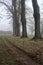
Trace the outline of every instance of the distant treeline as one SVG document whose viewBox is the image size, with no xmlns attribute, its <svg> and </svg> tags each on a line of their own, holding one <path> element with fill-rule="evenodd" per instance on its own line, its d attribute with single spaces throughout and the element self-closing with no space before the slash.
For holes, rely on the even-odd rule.
<svg viewBox="0 0 43 65">
<path fill-rule="evenodd" d="M 8 31 L 0 31 L 0 35 L 12 35 L 13 33 L 14 32 Z"/>
</svg>

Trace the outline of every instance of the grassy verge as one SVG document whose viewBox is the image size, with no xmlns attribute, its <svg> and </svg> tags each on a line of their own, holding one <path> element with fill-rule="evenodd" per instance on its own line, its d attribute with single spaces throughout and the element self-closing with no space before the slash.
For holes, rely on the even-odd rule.
<svg viewBox="0 0 43 65">
<path fill-rule="evenodd" d="M 21 48 L 22 49 L 23 49 L 28 52 L 33 52 L 37 51 L 40 47 L 43 47 L 43 41 L 38 40 L 40 41 L 33 41 L 29 39 L 31 38 L 23 38 L 23 39 L 19 37 L 7 36 L 7 39 L 13 44 Z"/>
<path fill-rule="evenodd" d="M 18 65 L 16 61 L 17 61 L 16 56 L 17 55 L 12 54 L 12 53 L 4 44 L 2 39 L 0 37 L 0 65 Z"/>
</svg>

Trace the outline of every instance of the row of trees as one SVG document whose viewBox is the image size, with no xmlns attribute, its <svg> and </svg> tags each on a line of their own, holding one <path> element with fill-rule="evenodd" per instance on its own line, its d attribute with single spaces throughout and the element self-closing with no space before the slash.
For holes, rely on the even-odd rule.
<svg viewBox="0 0 43 65">
<path fill-rule="evenodd" d="M 13 35 L 20 36 L 20 22 L 21 20 L 22 28 L 22 37 L 27 37 L 27 32 L 26 23 L 25 10 L 25 0 L 12 0 L 12 9 L 5 3 L 4 2 L 0 2 L 0 3 L 4 3 L 4 5 L 6 5 L 12 14 L 13 16 Z M 35 34 L 34 38 L 41 38 L 40 29 L 40 12 L 37 0 L 32 0 L 32 2 L 34 14 L 33 13 L 35 24 Z"/>
<path fill-rule="evenodd" d="M 37 1 L 38 0 L 32 0 L 33 8 L 34 12 L 33 17 L 34 15 L 35 25 L 35 37 L 33 38 L 41 38 L 40 29 L 40 14 L 39 7 Z M 27 37 L 26 25 L 26 21 L 25 12 L 25 0 L 21 0 L 21 17 L 22 29 L 22 37 Z M 14 16 L 17 17 L 15 19 L 17 20 L 18 17 Z M 15 9 L 16 11 L 16 6 L 15 7 L 14 11 Z M 19 21 L 15 21 L 18 23 Z M 17 29 L 18 31 L 20 30 L 18 29 Z M 19 27 L 18 24 L 17 26 Z M 16 3 L 14 4 L 16 5 Z M 13 1 L 13 3 L 14 3 L 14 2 Z M 17 15 L 17 12 L 16 13 Z M 16 26 L 16 28 L 17 28 L 17 27 Z M 18 33 L 18 32 L 17 31 L 17 33 Z"/>
</svg>

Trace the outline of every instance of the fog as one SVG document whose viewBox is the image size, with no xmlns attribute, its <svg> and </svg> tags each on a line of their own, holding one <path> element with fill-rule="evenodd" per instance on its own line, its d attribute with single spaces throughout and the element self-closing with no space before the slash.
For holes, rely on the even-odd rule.
<svg viewBox="0 0 43 65">
<path fill-rule="evenodd" d="M 10 17 L 7 15 L 11 15 L 11 13 L 6 10 L 7 8 L 4 4 L 3 6 L 0 2 L 0 31 L 13 31 L 13 22 L 12 18 L 8 19 Z M 43 13 L 42 15 L 43 11 L 43 8 L 42 3 L 43 5 L 43 0 L 38 0 L 38 3 L 40 7 L 40 13 L 42 19 L 43 17 Z M 31 1 L 33 0 L 26 0 L 26 7 L 29 8 L 29 6 L 32 10 L 33 12 L 32 3 Z M 7 3 L 10 7 L 12 5 L 11 0 L 10 1 L 8 0 L 3 0 L 8 2 Z M 29 16 L 28 14 L 27 16 Z M 33 13 L 32 14 L 33 16 Z M 29 29 L 28 28 L 28 30 L 29 30 Z"/>
</svg>

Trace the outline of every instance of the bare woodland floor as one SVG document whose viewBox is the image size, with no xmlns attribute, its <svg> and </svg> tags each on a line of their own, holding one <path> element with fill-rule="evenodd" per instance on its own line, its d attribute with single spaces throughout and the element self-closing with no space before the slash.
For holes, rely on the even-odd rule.
<svg viewBox="0 0 43 65">
<path fill-rule="evenodd" d="M 36 57 L 34 58 L 34 60 L 31 58 L 29 56 L 19 49 L 19 48 L 17 48 L 18 47 L 18 45 L 16 45 L 17 47 L 14 46 L 13 43 L 15 42 L 12 39 L 13 43 L 11 44 L 8 40 L 5 39 L 4 37 L 1 39 L 1 42 L 2 44 L 0 44 L 0 65 L 43 65 L 43 61 L 42 61 L 42 63 L 40 63 L 41 60 L 43 60 L 43 58 L 42 59 L 40 58 L 41 56 L 40 54 L 42 54 L 43 55 L 42 51 L 43 51 L 43 47 L 38 48 L 37 53 L 35 49 L 29 50 L 29 52 L 33 53 L 36 52 L 35 54 L 36 54 Z M 23 50 L 25 49 L 25 50 L 27 50 L 26 48 L 23 48 L 23 47 L 19 46 L 22 49 L 23 48 Z M 38 62 L 34 61 L 38 59 Z M 10 40 L 11 40 L 11 37 L 10 37 Z M 21 42 L 20 40 L 19 42 Z M 24 42 L 22 43 L 23 44 Z M 17 41 L 17 39 L 16 40 Z M 31 49 L 31 47 L 30 48 Z M 42 49 L 40 50 L 40 49 Z M 8 39 L 8 38 L 7 38 Z M 14 39 L 15 39 L 15 38 Z M 33 51 L 32 51 L 33 50 Z M 34 51 L 35 50 L 35 51 Z M 32 51 L 32 52 L 31 51 Z M 34 52 L 33 52 L 34 51 Z M 37 58 L 36 57 L 37 57 Z"/>
</svg>

